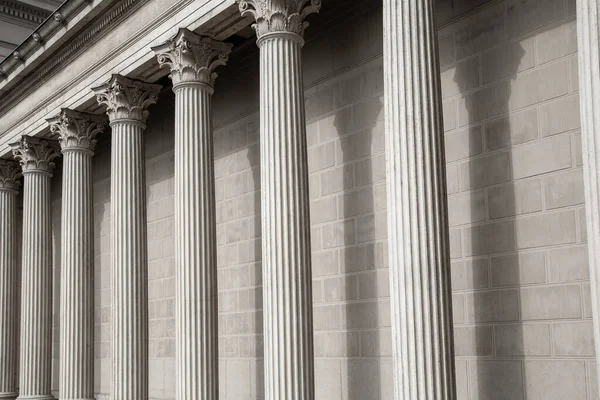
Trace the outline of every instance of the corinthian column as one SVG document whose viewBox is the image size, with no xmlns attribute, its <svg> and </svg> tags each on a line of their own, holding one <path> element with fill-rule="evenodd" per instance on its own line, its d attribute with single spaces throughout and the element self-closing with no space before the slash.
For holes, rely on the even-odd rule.
<svg viewBox="0 0 600 400">
<path fill-rule="evenodd" d="M 18 181 L 21 171 L 18 163 L 11 161 L 0 159 L 0 399 L 15 399 L 17 395 L 16 379 L 17 355 L 17 336 L 18 332 L 17 323 L 17 231 L 16 201 L 18 185 Z"/>
<path fill-rule="evenodd" d="M 218 325 L 215 196 L 211 97 L 216 76 L 215 67 L 226 63 L 231 45 L 200 36 L 186 29 L 181 29 L 175 37 L 163 45 L 153 48 L 157 55 L 159 64 L 170 67 L 176 101 L 175 110 L 175 215 L 176 305 L 176 400 L 218 400 Z"/>
<path fill-rule="evenodd" d="M 147 106 L 156 103 L 161 86 L 147 83 L 114 74 L 109 82 L 102 86 L 93 89 L 99 104 L 106 105 L 112 131 L 111 180 L 111 209 L 112 225 L 111 236 L 113 335 L 113 364 L 112 400 L 148 400 L 148 284 L 146 188 L 143 132 L 148 114 Z"/>
<path fill-rule="evenodd" d="M 303 37 L 306 15 L 320 10 L 320 0 L 246 0 L 239 3 L 241 14 L 254 17 L 260 55 L 260 139 L 262 200 L 261 204 L 262 234 L 265 374 L 265 395 L 267 400 L 293 399 L 298 400 L 314 399 L 314 373 L 310 228 L 306 128 L 301 52 L 304 42 Z"/>
<path fill-rule="evenodd" d="M 105 128 L 104 117 L 63 109 L 59 116 L 48 120 L 52 132 L 59 137 L 63 155 L 62 216 L 62 233 L 60 313 L 60 350 L 59 387 L 61 399 L 93 400 L 94 392 L 94 260 L 92 177 L 92 158 L 95 145 L 95 136 Z"/>
<path fill-rule="evenodd" d="M 593 321 L 595 341 L 597 373 L 596 379 L 600 382 L 600 122 L 598 118 L 600 94 L 600 0 L 577 0 L 577 24 L 580 103 L 583 164 L 583 168 L 585 188 L 586 219 L 590 275 Z"/>
<path fill-rule="evenodd" d="M 384 59 L 388 221 L 388 229 L 395 398 L 405 400 L 438 400 L 455 398 L 455 386 L 451 302 L 450 268 L 443 131 L 437 36 L 434 14 L 435 0 L 384 0 Z"/>
<path fill-rule="evenodd" d="M 50 187 L 54 160 L 59 154 L 59 147 L 57 143 L 23 135 L 20 142 L 11 144 L 15 158 L 19 159 L 24 177 L 23 222 L 22 257 L 20 372 L 19 399 L 31 399 L 40 400 L 53 399 L 51 392 L 52 318 L 52 252 Z"/>
</svg>

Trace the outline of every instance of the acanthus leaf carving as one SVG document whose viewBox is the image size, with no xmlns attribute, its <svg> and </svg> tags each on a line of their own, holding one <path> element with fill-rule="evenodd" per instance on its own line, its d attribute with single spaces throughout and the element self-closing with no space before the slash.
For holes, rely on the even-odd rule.
<svg viewBox="0 0 600 400">
<path fill-rule="evenodd" d="M 58 137 L 62 150 L 80 150 L 93 152 L 96 144 L 95 136 L 105 130 L 106 126 L 106 117 L 88 113 L 84 113 L 68 109 L 62 109 L 60 114 L 53 118 L 47 120 L 50 125 L 51 132 Z"/>
<path fill-rule="evenodd" d="M 111 78 L 106 84 L 92 89 L 96 96 L 97 102 L 101 105 L 106 105 L 106 111 L 111 123 L 120 120 L 132 120 L 144 123 L 146 122 L 148 115 L 147 107 L 157 102 L 159 93 L 162 88 L 162 85 L 148 83 L 140 80 L 130 78 L 117 74 L 113 74 Z"/>
<path fill-rule="evenodd" d="M 16 192 L 20 185 L 19 178 L 22 176 L 21 172 L 21 168 L 18 162 L 4 159 L 0 159 L 0 191 L 5 190 Z"/>
<path fill-rule="evenodd" d="M 161 67 L 166 66 L 170 67 L 171 72 L 170 76 L 173 81 L 174 85 L 189 82 L 198 82 L 213 86 L 218 75 L 214 71 L 217 66 L 221 66 L 226 64 L 232 48 L 231 44 L 221 42 L 206 36 L 199 35 L 185 28 L 181 28 L 175 37 L 163 44 L 152 48 L 156 55 L 158 62 Z"/>
<path fill-rule="evenodd" d="M 60 155 L 60 145 L 55 141 L 42 139 L 24 135 L 19 142 L 10 144 L 14 157 L 19 160 L 23 173 L 32 172 L 44 172 L 50 174 L 54 168 L 54 164 L 53 160 Z"/>
<path fill-rule="evenodd" d="M 322 0 L 238 0 L 240 12 L 242 16 L 252 16 L 256 22 L 251 26 L 255 29 L 258 40 L 264 35 L 269 33 L 282 32 L 294 33 L 298 35 L 303 36 L 308 24 L 305 20 L 309 14 L 316 13 L 320 11 Z"/>
</svg>

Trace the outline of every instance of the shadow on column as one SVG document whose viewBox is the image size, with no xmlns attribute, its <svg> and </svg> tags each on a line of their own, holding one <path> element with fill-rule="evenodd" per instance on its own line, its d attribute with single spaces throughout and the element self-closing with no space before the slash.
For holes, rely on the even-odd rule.
<svg viewBox="0 0 600 400">
<path fill-rule="evenodd" d="M 52 329 L 52 393 L 57 399 L 59 394 L 60 346 L 60 302 L 61 280 L 61 274 L 62 224 L 62 195 L 63 173 L 62 156 L 55 160 L 56 165 L 51 182 L 51 202 L 52 224 L 52 234 L 53 252 L 52 256 L 53 264 L 53 271 L 52 278 L 53 282 L 52 295 L 52 308 L 53 312 Z"/>
<path fill-rule="evenodd" d="M 343 164 L 343 191 L 341 195 L 342 201 L 338 203 L 338 218 L 344 218 L 342 237 L 345 244 L 357 243 L 340 249 L 341 274 L 345 292 L 340 293 L 338 300 L 344 302 L 342 315 L 343 341 L 346 349 L 340 349 L 346 360 L 346 370 L 342 364 L 342 392 L 346 391 L 345 400 L 379 399 L 380 393 L 379 359 L 382 354 L 380 342 L 381 335 L 379 310 L 380 306 L 380 293 L 382 289 L 378 287 L 378 271 L 384 265 L 377 265 L 376 259 L 377 235 L 378 228 L 374 212 L 376 200 L 373 184 L 373 152 L 374 132 L 384 105 L 378 97 L 374 97 L 357 105 L 338 112 L 335 116 L 334 123 L 340 142 L 341 154 L 336 154 L 338 164 Z M 344 346 L 330 341 L 334 340 L 331 336 L 325 345 L 327 351 Z"/>
<path fill-rule="evenodd" d="M 526 387 L 522 361 L 524 344 L 518 289 L 506 289 L 520 287 L 520 266 L 514 218 L 517 213 L 518 198 L 513 185 L 511 145 L 513 138 L 520 133 L 508 117 L 510 110 L 511 85 L 525 52 L 519 42 L 512 42 L 506 49 L 507 53 L 497 60 L 501 64 L 481 66 L 481 58 L 477 56 L 465 59 L 457 64 L 453 78 L 463 98 L 459 99 L 458 130 L 447 135 L 447 150 L 450 135 L 457 135 L 455 143 L 462 142 L 458 135 L 468 135 L 468 148 L 464 150 L 465 156 L 472 157 L 468 163 L 458 162 L 459 193 L 450 196 L 450 225 L 473 224 L 461 227 L 463 263 L 453 263 L 454 288 L 468 289 L 466 305 L 465 320 L 472 335 L 464 336 L 465 330 L 455 330 L 456 356 L 477 356 L 476 360 L 469 360 L 467 366 L 471 400 L 503 399 L 520 400 L 524 398 L 522 388 Z M 458 386 L 458 394 L 466 393 L 469 389 Z M 461 207 L 471 207 L 467 211 Z"/>
</svg>

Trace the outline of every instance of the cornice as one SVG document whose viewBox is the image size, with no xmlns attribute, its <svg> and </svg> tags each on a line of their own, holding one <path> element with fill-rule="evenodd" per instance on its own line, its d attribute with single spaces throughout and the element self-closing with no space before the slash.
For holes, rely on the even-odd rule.
<svg viewBox="0 0 600 400">
<path fill-rule="evenodd" d="M 4 114 L 10 108 L 39 87 L 53 75 L 63 69 L 68 63 L 79 55 L 83 51 L 95 43 L 99 40 L 124 18 L 148 0 L 124 0 L 114 5 L 85 27 L 69 45 L 59 50 L 52 55 L 41 65 L 30 74 L 21 84 L 14 87 L 6 93 L 0 99 L 0 116 Z M 2 78 L 2 72 L 0 69 L 0 81 Z"/>
</svg>

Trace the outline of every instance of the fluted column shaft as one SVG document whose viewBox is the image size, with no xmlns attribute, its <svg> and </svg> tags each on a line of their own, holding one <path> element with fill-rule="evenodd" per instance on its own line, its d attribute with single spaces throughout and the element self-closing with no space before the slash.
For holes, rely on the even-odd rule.
<svg viewBox="0 0 600 400">
<path fill-rule="evenodd" d="M 23 172 L 24 178 L 22 268 L 21 325 L 19 399 L 53 399 L 51 392 L 52 323 L 52 254 L 50 185 L 52 176 L 49 172 L 34 170 Z"/>
<path fill-rule="evenodd" d="M 388 219 L 388 229 L 395 398 L 401 400 L 455 399 L 455 383 L 451 304 L 450 267 L 443 130 L 437 39 L 433 0 L 384 0 L 384 62 Z"/>
<path fill-rule="evenodd" d="M 206 85 L 186 83 L 175 87 L 176 102 L 175 127 L 175 189 L 176 285 L 176 360 L 177 366 L 176 389 L 177 399 L 202 400 L 216 400 L 218 396 L 218 325 L 215 198 L 211 97 L 212 89 Z"/>
<path fill-rule="evenodd" d="M 148 285 L 147 220 L 145 157 L 143 134 L 148 113 L 146 108 L 157 101 L 160 86 L 114 74 L 106 84 L 93 89 L 99 104 L 106 105 L 112 131 L 111 180 L 111 252 L 112 275 L 111 279 L 113 335 L 112 364 L 112 400 L 148 400 Z"/>
<path fill-rule="evenodd" d="M 577 0 L 577 34 L 578 40 L 580 107 L 582 130 L 582 147 L 585 190 L 586 216 L 592 307 L 596 354 L 600 356 L 600 121 L 599 117 L 600 103 L 600 0 Z M 600 357 L 596 357 L 597 376 L 593 378 L 600 382 Z"/>
<path fill-rule="evenodd" d="M 19 330 L 17 324 L 17 294 L 18 283 L 17 278 L 17 231 L 16 200 L 17 194 L 15 178 L 18 170 L 18 164 L 14 163 L 13 165 L 8 165 L 5 171 L 0 164 L 0 399 L 15 399 L 17 395 L 16 379 L 17 375 L 17 337 Z M 2 184 L 7 181 L 8 185 Z"/>
<path fill-rule="evenodd" d="M 262 232 L 265 376 L 265 394 L 267 400 L 293 399 L 298 400 L 314 400 L 314 376 L 311 257 L 307 154 L 304 96 L 302 76 L 301 51 L 303 40 L 299 35 L 282 32 L 265 36 L 259 40 L 260 54 L 260 119 L 261 123 L 260 136 L 262 201 L 261 206 Z"/>
<path fill-rule="evenodd" d="M 112 131 L 111 189 L 111 207 L 112 229 L 111 235 L 112 265 L 113 355 L 113 400 L 148 399 L 148 293 L 147 229 L 145 163 L 143 134 L 144 126 L 137 121 L 119 121 L 111 123 Z"/>
<path fill-rule="evenodd" d="M 93 400 L 94 387 L 94 253 L 92 167 L 92 159 L 95 142 L 94 136 L 104 128 L 104 117 L 63 109 L 58 117 L 47 120 L 50 124 L 51 132 L 58 135 L 64 158 L 63 166 L 61 244 L 60 343 L 59 372 L 59 388 L 61 400 Z"/>
<path fill-rule="evenodd" d="M 93 399 L 94 393 L 94 279 L 93 261 L 94 257 L 93 234 L 92 162 L 92 152 L 83 150 L 63 150 L 64 159 L 63 170 L 62 213 L 62 253 L 60 311 L 60 358 L 59 387 L 61 400 L 74 400 Z"/>
</svg>

